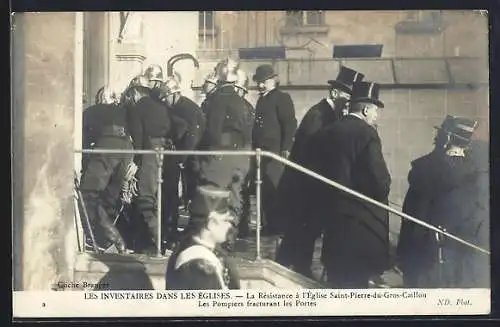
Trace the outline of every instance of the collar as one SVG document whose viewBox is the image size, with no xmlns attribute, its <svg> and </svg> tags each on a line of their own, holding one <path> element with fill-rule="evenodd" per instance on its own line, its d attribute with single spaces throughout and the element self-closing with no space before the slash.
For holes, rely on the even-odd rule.
<svg viewBox="0 0 500 327">
<path fill-rule="evenodd" d="M 328 97 L 327 96 L 326 101 L 330 106 L 332 109 L 335 109 L 335 105 L 333 100 L 330 98 Z"/>
<path fill-rule="evenodd" d="M 446 154 L 447 156 L 456 157 L 465 157 L 465 152 L 463 148 L 455 147 L 451 147 L 450 149 L 446 150 Z"/>
<path fill-rule="evenodd" d="M 358 113 L 349 113 L 348 116 L 353 116 L 358 118 L 364 121 L 364 120 L 363 116 Z"/>
<path fill-rule="evenodd" d="M 263 97 L 267 95 L 272 91 L 276 90 L 276 87 L 273 88 L 269 90 L 264 91 L 266 92 L 261 93 L 262 98 Z"/>
<path fill-rule="evenodd" d="M 197 236 L 193 236 L 192 238 L 194 242 L 207 248 L 213 251 L 215 249 L 215 245 L 211 244 L 210 243 L 203 240 Z"/>
</svg>

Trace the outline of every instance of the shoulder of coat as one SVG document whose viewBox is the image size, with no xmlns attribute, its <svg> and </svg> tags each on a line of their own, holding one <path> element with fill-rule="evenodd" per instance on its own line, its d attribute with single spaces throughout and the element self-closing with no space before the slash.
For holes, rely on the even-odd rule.
<svg viewBox="0 0 500 327">
<path fill-rule="evenodd" d="M 209 261 L 208 260 L 200 259 L 195 259 L 190 262 L 189 265 L 193 268 L 207 275 L 210 275 L 215 274 L 216 270 L 215 266 Z"/>
</svg>

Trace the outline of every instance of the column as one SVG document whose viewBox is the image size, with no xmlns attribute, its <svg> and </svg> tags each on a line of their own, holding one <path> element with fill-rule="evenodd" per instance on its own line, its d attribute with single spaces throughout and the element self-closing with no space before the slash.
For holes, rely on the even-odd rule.
<svg viewBox="0 0 500 327">
<path fill-rule="evenodd" d="M 13 46 L 13 76 L 14 80 L 13 95 L 14 143 L 13 147 L 14 179 L 14 284 L 16 290 L 50 290 L 53 283 L 60 281 L 71 281 L 75 254 L 77 250 L 73 202 L 73 181 L 74 167 L 73 140 L 75 108 L 75 35 L 76 13 L 16 13 L 14 17 Z"/>
</svg>

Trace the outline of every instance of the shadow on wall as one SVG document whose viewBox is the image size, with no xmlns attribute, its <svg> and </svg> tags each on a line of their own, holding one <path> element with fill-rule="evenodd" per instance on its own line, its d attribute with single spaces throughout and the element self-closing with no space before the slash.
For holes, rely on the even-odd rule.
<svg viewBox="0 0 500 327">
<path fill-rule="evenodd" d="M 122 264 L 118 265 L 108 264 L 109 271 L 98 281 L 94 291 L 103 290 L 103 289 L 112 291 L 133 290 L 154 290 L 152 282 L 146 271 L 146 267 L 141 261 L 128 257 L 126 267 Z M 128 267 L 133 267 L 133 269 L 128 269 Z M 100 261 L 104 263 L 106 261 Z"/>
</svg>

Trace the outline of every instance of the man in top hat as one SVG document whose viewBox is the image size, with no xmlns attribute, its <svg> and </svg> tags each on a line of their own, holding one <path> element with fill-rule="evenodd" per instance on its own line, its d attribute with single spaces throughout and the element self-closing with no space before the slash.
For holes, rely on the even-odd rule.
<svg viewBox="0 0 500 327">
<path fill-rule="evenodd" d="M 257 67 L 253 80 L 257 85 L 260 95 L 256 105 L 256 110 L 255 121 L 253 129 L 253 149 L 257 148 L 275 153 L 287 158 L 292 147 L 293 139 L 297 126 L 297 121 L 295 115 L 295 109 L 292 99 L 288 93 L 282 92 L 279 88 L 279 79 L 272 66 L 266 64 Z M 264 157 L 261 165 L 263 182 L 262 186 L 263 234 L 279 234 L 281 231 L 277 220 L 273 215 L 276 191 L 283 169 L 283 165 L 275 160 Z"/>
<path fill-rule="evenodd" d="M 182 96 L 180 86 L 175 78 L 169 77 L 159 88 L 159 100 L 167 106 L 170 117 L 178 117 L 187 123 L 187 127 L 182 135 L 179 135 L 174 139 L 175 149 L 188 151 L 196 149 L 205 129 L 205 118 L 199 106 L 187 97 Z M 179 196 L 179 183 L 181 175 L 192 175 L 193 171 L 185 171 L 186 166 L 191 167 L 187 165 L 188 156 L 169 156 L 164 160 L 163 175 L 164 181 L 162 185 L 163 189 L 163 225 L 163 241 L 175 242 L 177 238 L 177 233 L 180 201 Z M 187 192 L 184 188 L 182 192 Z"/>
<path fill-rule="evenodd" d="M 309 184 L 305 194 L 311 194 L 307 208 L 310 216 L 318 215 L 321 219 L 321 226 L 323 230 L 323 243 L 321 259 L 327 273 L 327 280 L 332 288 L 368 288 L 370 277 L 380 274 L 389 268 L 389 241 L 388 212 L 349 195 L 319 181 L 315 180 Z M 372 82 L 354 82 L 349 113 L 346 117 L 319 131 L 311 137 L 307 153 L 311 169 L 327 178 L 363 194 L 380 202 L 387 203 L 391 180 L 387 166 L 383 157 L 380 137 L 373 126 L 378 116 L 378 111 L 385 106 L 379 99 L 379 85 Z"/>
<path fill-rule="evenodd" d="M 435 139 L 435 149 L 430 153 L 413 161 L 408 178 L 409 188 L 403 206 L 403 212 L 408 214 L 481 246 L 488 247 L 487 237 L 481 226 L 488 225 L 488 218 L 480 204 L 487 205 L 484 201 L 484 183 L 479 183 L 482 167 L 476 166 L 472 157 L 467 154 L 473 133 L 477 126 L 477 121 L 448 115 L 438 129 Z M 403 219 L 397 251 L 399 268 L 403 271 L 405 286 L 414 288 L 443 287 L 488 287 L 489 282 L 484 276 L 486 269 L 474 264 L 484 259 L 484 255 L 426 228 Z M 487 258 L 483 262 L 483 266 L 487 265 Z"/>
<path fill-rule="evenodd" d="M 229 231 L 234 227 L 235 219 L 230 209 L 230 192 L 210 186 L 199 186 L 190 207 L 191 220 L 183 238 L 178 247 L 169 258 L 166 271 L 166 290 L 193 290 L 216 289 L 236 289 L 240 288 L 238 275 L 234 265 L 220 249 L 220 245 L 227 240 Z"/>
<path fill-rule="evenodd" d="M 301 185 L 308 182 L 311 178 L 289 167 L 285 167 L 283 175 L 278 186 L 278 204 L 276 213 L 283 225 L 287 227 L 277 257 L 277 261 L 286 266 L 292 266 L 295 271 L 310 277 L 312 276 L 310 269 L 312 262 L 315 242 L 321 232 L 318 222 L 302 212 L 301 200 L 303 197 Z M 328 97 L 323 99 L 307 111 L 296 132 L 293 146 L 290 155 L 290 160 L 302 165 L 308 161 L 300 155 L 307 143 L 308 137 L 330 124 L 340 119 L 347 113 L 347 103 L 351 96 L 353 83 L 361 81 L 365 75 L 342 65 L 335 80 L 328 80 L 330 86 Z"/>
</svg>

